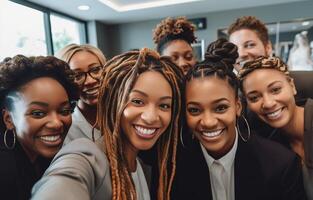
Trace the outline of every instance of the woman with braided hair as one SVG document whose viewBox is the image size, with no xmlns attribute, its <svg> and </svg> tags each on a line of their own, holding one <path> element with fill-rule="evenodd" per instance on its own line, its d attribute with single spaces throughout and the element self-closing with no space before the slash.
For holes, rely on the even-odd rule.
<svg viewBox="0 0 313 200">
<path fill-rule="evenodd" d="M 305 199 L 299 158 L 292 152 L 280 145 L 251 133 L 248 124 L 239 127 L 238 123 L 241 119 L 241 104 L 238 94 L 238 81 L 233 71 L 233 66 L 238 56 L 237 47 L 223 39 L 219 39 L 209 45 L 205 56 L 205 60 L 195 65 L 186 75 L 185 102 L 186 122 L 194 139 L 185 143 L 185 150 L 178 156 L 176 176 L 173 186 L 172 199 L 223 200 L 284 200 Z M 187 134 L 188 130 L 183 133 Z"/>
<path fill-rule="evenodd" d="M 52 159 L 61 148 L 72 121 L 71 114 L 74 108 L 75 102 L 78 98 L 76 86 L 73 79 L 73 73 L 65 62 L 54 57 L 50 56 L 26 57 L 22 55 L 18 55 L 11 58 L 6 58 L 0 65 L 0 105 L 2 113 L 0 123 L 1 138 L 0 155 L 1 164 L 0 167 L 0 199 L 25 200 L 30 198 L 33 185 L 40 179 L 44 172 L 48 167 Z"/>
<path fill-rule="evenodd" d="M 196 38 L 194 34 L 195 29 L 194 25 L 190 22 L 184 17 L 179 17 L 177 18 L 167 18 L 163 20 L 158 24 L 154 30 L 153 35 L 153 39 L 156 45 L 157 51 L 162 55 L 171 57 L 171 60 L 185 72 L 183 73 L 187 73 L 188 69 L 192 67 L 196 63 L 196 59 L 193 53 L 193 50 L 191 44 L 196 42 Z"/>
<path fill-rule="evenodd" d="M 180 69 L 167 58 L 161 58 L 157 52 L 147 49 L 143 49 L 139 51 L 131 51 L 115 57 L 106 63 L 100 87 L 98 106 L 97 120 L 102 134 L 101 141 L 95 144 L 86 138 L 77 139 L 66 145 L 55 158 L 43 177 L 33 188 L 33 199 L 82 199 L 144 200 L 150 199 L 147 183 L 142 166 L 137 157 L 139 151 L 149 150 L 156 144 L 158 154 L 159 179 L 157 187 L 157 199 L 168 200 L 175 172 L 176 160 L 176 150 L 179 128 L 181 101 L 181 84 L 183 75 Z"/>
<path fill-rule="evenodd" d="M 255 60 L 247 62 L 239 72 L 239 77 L 242 90 L 247 102 L 248 108 L 258 116 L 263 121 L 275 129 L 269 137 L 271 139 L 281 142 L 300 156 L 302 161 L 302 165 L 304 184 L 309 200 L 313 200 L 313 136 L 313 103 L 312 99 L 308 99 L 303 107 L 296 105 L 295 96 L 297 92 L 292 78 L 289 76 L 288 67 L 282 60 L 277 57 L 260 57 Z"/>
</svg>

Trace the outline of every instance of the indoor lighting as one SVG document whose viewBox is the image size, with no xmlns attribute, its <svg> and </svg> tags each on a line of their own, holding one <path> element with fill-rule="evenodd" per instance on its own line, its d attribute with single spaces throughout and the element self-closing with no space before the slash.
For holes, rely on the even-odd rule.
<svg viewBox="0 0 313 200">
<path fill-rule="evenodd" d="M 110 0 L 97 0 L 104 4 L 119 12 L 122 12 L 135 10 L 151 8 L 165 6 L 173 5 L 178 4 L 194 2 L 201 1 L 203 0 L 165 0 L 167 1 L 162 0 L 150 2 L 139 3 L 128 5 L 123 5 L 125 6 L 119 5 Z"/>
<path fill-rule="evenodd" d="M 308 21 L 304 21 L 303 23 L 302 21 L 302 26 L 306 26 L 310 24 L 310 22 Z"/>
<path fill-rule="evenodd" d="M 90 9 L 90 6 L 86 5 L 81 5 L 77 7 L 79 11 L 80 10 L 85 11 Z"/>
</svg>

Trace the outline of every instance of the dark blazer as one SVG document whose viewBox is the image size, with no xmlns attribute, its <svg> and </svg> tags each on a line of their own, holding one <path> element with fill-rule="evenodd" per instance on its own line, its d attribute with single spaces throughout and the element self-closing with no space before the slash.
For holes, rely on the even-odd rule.
<svg viewBox="0 0 313 200">
<path fill-rule="evenodd" d="M 251 134 L 249 141 L 245 143 L 238 136 L 238 145 L 235 160 L 235 200 L 299 200 L 306 199 L 304 190 L 300 160 L 297 155 L 275 142 L 270 141 Z M 192 199 L 199 200 L 212 200 L 212 195 L 208 167 L 202 152 L 199 142 L 195 140 L 187 148 L 180 150 L 177 160 L 177 169 L 172 191 L 172 199 L 177 200 L 188 200 Z"/>
</svg>

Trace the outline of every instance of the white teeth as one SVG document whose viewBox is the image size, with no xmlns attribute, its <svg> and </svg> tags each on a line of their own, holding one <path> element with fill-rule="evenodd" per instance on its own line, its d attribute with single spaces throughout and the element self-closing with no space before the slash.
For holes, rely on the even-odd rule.
<svg viewBox="0 0 313 200">
<path fill-rule="evenodd" d="M 98 91 L 98 86 L 97 88 L 89 89 L 91 90 L 86 90 L 84 93 L 88 95 L 96 94 Z"/>
<path fill-rule="evenodd" d="M 135 126 L 135 129 L 141 134 L 145 135 L 149 135 L 153 134 L 156 130 L 155 128 L 153 129 L 149 129 L 138 126 Z"/>
<path fill-rule="evenodd" d="M 61 136 L 59 135 L 56 135 L 52 136 L 40 136 L 40 139 L 51 142 L 54 142 L 58 140 Z"/>
<path fill-rule="evenodd" d="M 271 113 L 266 114 L 267 117 L 271 119 L 275 119 L 278 118 L 282 110 L 283 109 L 280 109 L 276 111 Z"/>
<path fill-rule="evenodd" d="M 214 137 L 220 135 L 223 131 L 225 129 L 221 129 L 221 130 L 210 132 L 202 132 L 203 135 L 207 137 Z"/>
</svg>

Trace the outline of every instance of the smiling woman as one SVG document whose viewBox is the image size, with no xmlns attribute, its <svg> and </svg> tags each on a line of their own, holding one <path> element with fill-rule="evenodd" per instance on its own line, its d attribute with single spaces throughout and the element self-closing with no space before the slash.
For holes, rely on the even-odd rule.
<svg viewBox="0 0 313 200">
<path fill-rule="evenodd" d="M 281 200 L 306 199 L 303 186 L 300 161 L 298 157 L 292 152 L 273 142 L 268 141 L 253 134 L 244 137 L 242 130 L 238 128 L 237 122 L 241 117 L 241 104 L 238 94 L 238 81 L 233 71 L 234 64 L 238 56 L 237 47 L 223 38 L 210 44 L 207 50 L 204 61 L 197 64 L 190 70 L 186 76 L 185 100 L 187 125 L 195 139 L 186 143 L 186 147 L 179 156 L 178 154 L 176 177 L 173 188 L 172 199 L 204 199 L 223 200 L 228 199 L 253 200 Z"/>
<path fill-rule="evenodd" d="M 75 84 L 71 78 L 72 74 L 68 65 L 64 62 L 54 57 L 37 57 L 29 58 L 19 55 L 12 58 L 8 58 L 0 64 L 0 79 L 1 85 L 0 89 L 1 107 L 2 112 L 1 123 L 1 130 L 3 141 L 3 145 L 0 154 L 0 158 L 2 162 L 0 169 L 0 177 L 1 175 L 0 188 L 1 198 L 6 199 L 29 199 L 31 189 L 34 183 L 40 178 L 52 159 L 62 146 L 65 137 L 71 124 L 71 115 L 73 108 L 72 102 L 77 99 Z"/>
<path fill-rule="evenodd" d="M 151 199 L 168 200 L 175 172 L 176 158 L 176 149 L 179 129 L 181 102 L 181 86 L 183 74 L 179 68 L 167 58 L 160 57 L 157 52 L 147 49 L 143 49 L 139 51 L 132 51 L 119 55 L 108 61 L 104 68 L 103 76 L 101 80 L 98 103 L 97 121 L 103 136 L 95 144 L 90 140 L 83 138 L 75 140 L 65 146 L 55 158 L 43 177 L 33 188 L 33 199 L 66 199 L 70 198 L 77 199 L 107 199 L 147 200 Z M 151 185 L 150 189 L 157 192 L 157 196 L 150 197 L 149 186 L 149 174 L 145 174 L 144 166 L 137 157 L 139 152 L 151 149 L 155 145 L 157 149 L 157 155 L 159 176 L 150 178 L 156 178 L 158 184 Z"/>
</svg>

